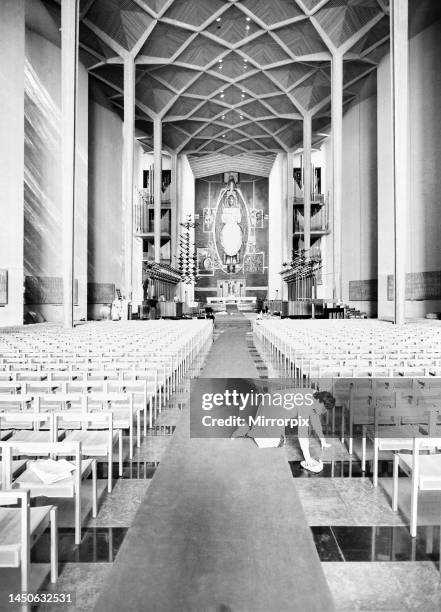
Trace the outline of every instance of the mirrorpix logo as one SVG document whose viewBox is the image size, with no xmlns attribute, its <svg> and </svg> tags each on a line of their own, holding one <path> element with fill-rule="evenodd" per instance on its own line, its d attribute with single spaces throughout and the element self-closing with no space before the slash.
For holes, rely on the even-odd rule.
<svg viewBox="0 0 441 612">
<path fill-rule="evenodd" d="M 274 435 L 272 428 L 309 428 L 309 417 L 314 404 L 313 390 L 288 387 L 280 389 L 280 380 L 277 381 L 279 388 L 272 388 L 271 381 L 266 381 L 263 389 L 261 381 L 255 380 L 233 379 L 228 380 L 214 379 L 199 379 L 193 383 L 191 398 L 191 437 L 229 437 L 240 428 L 262 428 L 262 435 Z"/>
</svg>

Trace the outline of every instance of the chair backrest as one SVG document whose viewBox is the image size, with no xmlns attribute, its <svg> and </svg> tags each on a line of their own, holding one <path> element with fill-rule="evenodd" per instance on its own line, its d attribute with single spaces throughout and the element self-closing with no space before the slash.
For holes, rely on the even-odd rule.
<svg viewBox="0 0 441 612">
<path fill-rule="evenodd" d="M 42 406 L 51 405 L 75 403 L 81 403 L 83 394 L 81 393 L 71 393 L 59 392 L 57 393 L 40 395 L 35 398 L 36 406 Z"/>
<path fill-rule="evenodd" d="M 54 421 L 53 431 L 55 436 L 57 436 L 59 427 L 65 427 L 64 422 L 68 421 L 69 426 L 77 424 L 84 430 L 108 429 L 109 439 L 109 443 L 113 443 L 113 414 L 111 410 L 93 411 L 84 410 L 80 411 L 68 410 L 70 411 L 61 411 L 52 413 Z"/>
<path fill-rule="evenodd" d="M 130 404 L 132 403 L 132 394 L 120 391 L 121 392 L 97 392 L 89 393 L 84 397 L 86 411 L 90 412 L 94 404 L 99 404 L 102 409 L 111 409 L 115 404 L 119 404 L 123 403 Z"/>
<path fill-rule="evenodd" d="M 9 411 L 0 412 L 0 430 L 9 428 L 16 429 L 27 429 L 31 427 L 35 430 L 39 429 L 41 425 L 48 423 L 50 434 L 50 439 L 54 440 L 53 425 L 53 419 L 50 413 L 44 412 L 40 412 L 36 410 L 32 410 L 16 411 L 13 410 Z"/>
<path fill-rule="evenodd" d="M 30 500 L 29 491 L 25 490 L 20 491 L 4 489 L 0 490 L 0 506 L 11 506 L 19 504 L 21 505 L 25 512 L 30 509 Z M 1 547 L 1 531 L 0 533 L 0 549 Z"/>
<path fill-rule="evenodd" d="M 20 409 L 24 408 L 28 405 L 33 403 L 33 395 L 29 394 L 0 394 L 0 411 L 5 406 L 10 406 L 11 404 L 15 406 Z"/>
<path fill-rule="evenodd" d="M 25 388 L 25 392 L 29 394 L 35 395 L 39 393 L 50 393 L 62 388 L 62 383 L 58 381 L 30 381 L 28 382 L 24 382 Z"/>
<path fill-rule="evenodd" d="M 429 424 L 429 410 L 427 406 L 422 404 L 416 404 L 413 396 L 409 395 L 407 391 L 393 391 L 394 397 L 386 396 L 377 396 L 375 406 L 375 417 L 374 422 L 376 427 L 380 425 L 384 425 Z"/>
<path fill-rule="evenodd" d="M 104 391 L 106 383 L 106 380 L 90 380 L 74 381 L 70 381 L 66 383 L 65 388 L 68 393 L 83 392 L 88 392 L 89 390 L 96 391 Z"/>
<path fill-rule="evenodd" d="M 116 370 L 106 370 L 100 369 L 102 370 L 92 369 L 87 374 L 87 380 L 93 381 L 114 380 L 120 380 L 120 373 Z"/>
<path fill-rule="evenodd" d="M 70 456 L 74 457 L 76 470 L 75 477 L 77 485 L 81 478 L 81 443 L 77 441 L 45 442 L 32 442 L 8 441 L 6 442 L 0 442 L 0 448 L 2 455 L 2 460 L 1 464 L 2 472 L 2 488 L 3 490 L 12 488 L 12 478 L 13 474 L 12 465 L 12 460 L 13 456 L 34 456 L 42 457 L 47 456 L 53 458 L 57 456 L 63 457 Z"/>
<path fill-rule="evenodd" d="M 22 388 L 22 384 L 21 382 L 17 382 L 0 380 L 0 394 L 13 393 L 17 393 Z"/>
<path fill-rule="evenodd" d="M 4 488 L 0 493 L 0 506 L 12 506 L 19 505 L 20 517 L 20 546 L 19 559 L 21 568 L 27 567 L 26 575 L 29 573 L 30 565 L 30 492 L 27 490 L 7 490 Z M 22 582 L 22 588 L 27 589 L 27 584 Z M 2 538 L 0 533 L 0 550 L 2 547 Z M 5 545 L 10 549 L 10 544 Z"/>
</svg>

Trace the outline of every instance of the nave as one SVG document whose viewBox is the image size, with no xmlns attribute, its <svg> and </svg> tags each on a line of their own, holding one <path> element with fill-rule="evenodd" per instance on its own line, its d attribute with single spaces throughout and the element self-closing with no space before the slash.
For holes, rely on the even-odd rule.
<svg viewBox="0 0 441 612">
<path fill-rule="evenodd" d="M 0 5 L 0 536 L 0 609 L 190 612 L 244 612 L 440 610 L 441 370 L 440 138 L 441 112 L 441 2 L 426 0 L 1 0 Z"/>
</svg>

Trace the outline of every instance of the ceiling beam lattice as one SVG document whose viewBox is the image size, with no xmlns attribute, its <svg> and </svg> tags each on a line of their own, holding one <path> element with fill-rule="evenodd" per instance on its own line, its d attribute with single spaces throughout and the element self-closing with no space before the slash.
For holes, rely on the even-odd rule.
<svg viewBox="0 0 441 612">
<path fill-rule="evenodd" d="M 305 114 L 326 113 L 330 98 L 330 64 L 333 54 L 343 54 L 347 68 L 345 103 L 353 97 L 348 87 L 363 81 L 374 70 L 388 40 L 389 0 L 296 0 L 236 0 L 228 2 L 221 0 L 83 0 L 81 10 L 80 44 L 86 66 L 102 86 L 105 97 L 121 112 L 122 87 L 117 73 L 106 69 L 130 59 L 136 63 L 136 109 L 141 131 L 156 116 L 164 122 L 164 146 L 176 152 L 193 152 L 198 158 L 222 155 L 222 151 L 243 155 L 272 155 L 274 150 L 291 151 L 298 123 Z M 326 131 L 322 128 L 312 137 L 318 143 Z"/>
</svg>

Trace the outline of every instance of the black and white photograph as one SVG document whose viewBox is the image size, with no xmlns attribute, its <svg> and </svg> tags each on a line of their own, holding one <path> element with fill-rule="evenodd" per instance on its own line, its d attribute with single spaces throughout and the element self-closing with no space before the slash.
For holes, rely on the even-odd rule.
<svg viewBox="0 0 441 612">
<path fill-rule="evenodd" d="M 441 0 L 0 0 L 0 612 L 441 612 Z"/>
</svg>

